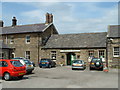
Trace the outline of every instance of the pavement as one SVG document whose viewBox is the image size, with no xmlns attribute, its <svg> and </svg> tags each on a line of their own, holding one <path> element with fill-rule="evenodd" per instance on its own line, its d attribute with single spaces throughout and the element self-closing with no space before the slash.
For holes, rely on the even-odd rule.
<svg viewBox="0 0 120 90">
<path fill-rule="evenodd" d="M 26 75 L 20 80 L 16 78 L 10 81 L 7 81 L 1 80 L 2 83 L 0 85 L 2 84 L 2 88 L 118 88 L 118 70 L 116 69 L 109 69 L 109 72 L 106 72 L 94 70 L 90 71 L 88 68 L 85 70 L 72 70 L 70 66 L 61 66 L 63 67 L 50 68 L 52 69 L 47 68 L 43 68 L 35 67 L 35 69 L 32 74 Z"/>
</svg>

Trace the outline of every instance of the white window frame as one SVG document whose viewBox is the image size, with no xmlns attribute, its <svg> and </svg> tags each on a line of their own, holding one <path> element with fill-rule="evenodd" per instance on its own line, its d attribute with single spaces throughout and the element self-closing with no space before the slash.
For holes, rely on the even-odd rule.
<svg viewBox="0 0 120 90">
<path fill-rule="evenodd" d="M 31 51 L 25 51 L 25 58 L 28 59 L 32 58 L 30 56 L 30 55 L 31 54 L 27 55 L 27 52 L 31 53 L 29 52 Z M 30 58 L 28 58 L 28 57 L 29 57 Z"/>
<path fill-rule="evenodd" d="M 99 59 L 100 57 L 100 51 L 104 51 L 104 57 L 102 58 L 105 58 L 105 50 L 99 50 L 98 53 Z"/>
<path fill-rule="evenodd" d="M 8 43 L 8 39 L 7 34 L 5 38 L 6 40 L 6 45 Z"/>
<path fill-rule="evenodd" d="M 0 54 L 0 58 L 4 58 L 5 53 L 4 52 L 0 52 L 1 56 Z"/>
<path fill-rule="evenodd" d="M 120 57 L 120 47 L 118 47 L 119 49 L 119 51 L 114 51 L 115 46 L 114 48 L 113 46 L 113 57 Z M 114 55 L 115 52 L 119 52 L 119 55 Z"/>
<path fill-rule="evenodd" d="M 94 50 L 88 50 L 88 56 L 90 57 L 95 55 Z M 93 55 L 92 56 L 92 54 L 93 54 Z"/>
<path fill-rule="evenodd" d="M 26 35 L 25 39 L 25 43 L 28 44 L 30 44 L 30 40 L 29 38 L 29 43 L 27 37 L 29 36 L 30 38 L 30 35 Z"/>
<path fill-rule="evenodd" d="M 14 37 L 12 35 L 10 38 L 10 44 L 13 44 L 14 42 Z"/>
<path fill-rule="evenodd" d="M 57 59 L 57 52 L 55 51 L 51 51 L 51 60 L 56 60 Z M 55 58 L 52 57 L 55 56 Z M 55 52 L 56 52 L 56 53 L 52 53 Z"/>
</svg>

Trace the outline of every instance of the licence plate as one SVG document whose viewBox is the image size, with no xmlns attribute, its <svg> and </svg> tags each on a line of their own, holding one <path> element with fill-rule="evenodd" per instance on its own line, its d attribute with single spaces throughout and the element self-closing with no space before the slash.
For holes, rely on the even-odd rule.
<svg viewBox="0 0 120 90">
<path fill-rule="evenodd" d="M 27 66 L 30 67 L 31 67 L 31 65 Z"/>
<path fill-rule="evenodd" d="M 76 66 L 80 66 L 82 65 L 76 64 Z"/>
<path fill-rule="evenodd" d="M 44 62 L 41 64 L 46 64 Z"/>
<path fill-rule="evenodd" d="M 24 73 L 19 73 L 19 75 L 22 75 L 26 73 Z"/>
</svg>

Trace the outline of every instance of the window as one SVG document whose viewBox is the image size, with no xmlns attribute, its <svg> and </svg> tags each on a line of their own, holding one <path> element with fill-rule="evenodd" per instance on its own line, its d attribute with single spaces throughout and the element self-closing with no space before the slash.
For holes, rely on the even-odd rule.
<svg viewBox="0 0 120 90">
<path fill-rule="evenodd" d="M 52 60 L 56 60 L 56 51 L 51 51 L 51 58 Z"/>
<path fill-rule="evenodd" d="M 64 59 L 64 55 L 62 55 L 61 58 Z"/>
<path fill-rule="evenodd" d="M 4 53 L 2 53 L 4 52 L 0 53 L 0 59 L 3 59 L 4 57 Z"/>
<path fill-rule="evenodd" d="M 113 50 L 113 57 L 120 57 L 120 47 L 114 47 Z"/>
<path fill-rule="evenodd" d="M 94 51 L 92 50 L 90 51 L 89 52 L 89 56 L 94 56 Z"/>
<path fill-rule="evenodd" d="M 30 36 L 28 34 L 26 37 L 26 43 L 29 44 L 30 42 Z"/>
<path fill-rule="evenodd" d="M 26 51 L 25 53 L 25 57 L 26 59 L 30 59 L 30 51 Z"/>
<path fill-rule="evenodd" d="M 12 35 L 10 38 L 10 44 L 13 44 L 14 42 L 14 37 Z"/>
<path fill-rule="evenodd" d="M 3 61 L 0 61 L 0 67 L 7 67 L 8 66 L 7 62 Z"/>
<path fill-rule="evenodd" d="M 105 55 L 105 51 L 103 50 L 99 50 L 99 58 L 103 57 L 104 59 Z"/>
</svg>

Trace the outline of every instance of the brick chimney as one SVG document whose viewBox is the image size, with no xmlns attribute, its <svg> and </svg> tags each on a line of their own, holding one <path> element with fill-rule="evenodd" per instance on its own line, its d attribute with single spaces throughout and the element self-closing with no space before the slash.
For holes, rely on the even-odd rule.
<svg viewBox="0 0 120 90">
<path fill-rule="evenodd" d="M 3 27 L 4 23 L 1 19 L 0 22 L 0 27 Z"/>
<path fill-rule="evenodd" d="M 53 15 L 48 13 L 46 13 L 46 22 L 44 23 L 49 24 L 53 22 Z"/>
<path fill-rule="evenodd" d="M 12 26 L 16 26 L 17 25 L 17 21 L 16 17 L 13 17 L 12 22 Z"/>
</svg>

